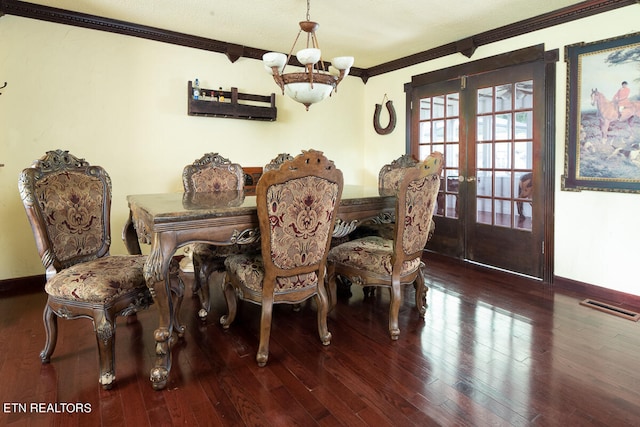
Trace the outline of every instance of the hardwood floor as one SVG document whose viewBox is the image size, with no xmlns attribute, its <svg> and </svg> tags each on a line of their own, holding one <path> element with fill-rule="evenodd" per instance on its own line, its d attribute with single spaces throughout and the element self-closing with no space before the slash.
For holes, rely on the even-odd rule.
<svg viewBox="0 0 640 427">
<path fill-rule="evenodd" d="M 119 318 L 116 345 L 117 380 L 113 390 L 104 392 L 98 384 L 97 350 L 90 320 L 59 321 L 59 341 L 50 364 L 42 365 L 38 358 L 45 341 L 41 315 L 46 297 L 41 293 L 0 297 L 0 426 L 146 426 L 183 425 L 195 426 L 290 425 L 461 426 L 511 425 L 562 426 L 640 426 L 640 336 L 637 323 L 579 305 L 580 298 L 550 290 L 537 282 L 448 260 L 426 254 L 429 307 L 424 321 L 414 309 L 413 289 L 408 287 L 400 313 L 401 339 L 391 342 L 387 332 L 388 292 L 380 292 L 365 300 L 361 289 L 354 286 L 351 298 L 342 297 L 329 319 L 332 344 L 323 348 L 317 335 L 314 304 L 306 303 L 298 313 L 283 304 L 275 307 L 268 366 L 258 369 L 255 360 L 260 308 L 246 303 L 229 331 L 224 331 L 217 322 L 226 309 L 217 285 L 212 288 L 213 309 L 206 323 L 197 320 L 197 301 L 188 290 L 181 314 L 187 329 L 184 339 L 174 347 L 171 377 L 166 390 L 154 392 L 148 379 L 154 356 L 153 332 L 157 324 L 154 308 L 139 314 L 135 323 Z"/>
</svg>

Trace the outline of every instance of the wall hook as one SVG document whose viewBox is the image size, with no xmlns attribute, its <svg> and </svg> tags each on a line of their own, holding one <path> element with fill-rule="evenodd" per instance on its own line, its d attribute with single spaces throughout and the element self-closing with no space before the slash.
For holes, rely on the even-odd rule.
<svg viewBox="0 0 640 427">
<path fill-rule="evenodd" d="M 7 86 L 7 82 L 4 82 L 4 85 L 0 87 L 0 89 L 2 89 L 6 87 Z M 0 91 L 0 96 L 2 94 Z"/>
</svg>

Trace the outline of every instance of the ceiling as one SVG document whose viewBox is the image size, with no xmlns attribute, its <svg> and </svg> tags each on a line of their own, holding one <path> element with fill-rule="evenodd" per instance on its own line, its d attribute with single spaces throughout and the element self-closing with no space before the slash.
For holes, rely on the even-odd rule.
<svg viewBox="0 0 640 427">
<path fill-rule="evenodd" d="M 310 20 L 320 23 L 317 35 L 324 59 L 329 60 L 335 56 L 350 55 L 355 57 L 354 67 L 367 68 L 421 52 L 490 30 L 580 3 L 574 0 L 429 0 L 310 0 Z M 64 0 L 30 0 L 34 3 L 227 42 L 267 50 L 288 53 L 299 30 L 298 22 L 306 19 L 307 0 Z M 302 35 L 295 50 L 305 47 Z"/>
</svg>

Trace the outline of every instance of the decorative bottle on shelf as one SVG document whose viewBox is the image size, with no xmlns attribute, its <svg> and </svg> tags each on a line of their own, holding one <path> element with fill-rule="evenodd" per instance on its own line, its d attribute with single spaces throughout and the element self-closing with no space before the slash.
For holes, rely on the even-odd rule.
<svg viewBox="0 0 640 427">
<path fill-rule="evenodd" d="M 198 100 L 200 98 L 200 94 L 199 81 L 197 77 L 194 82 L 193 91 L 193 98 L 194 100 Z"/>
<path fill-rule="evenodd" d="M 222 90 L 222 87 L 219 87 L 218 97 L 218 101 L 221 102 L 225 102 L 225 98 L 224 94 Z"/>
</svg>

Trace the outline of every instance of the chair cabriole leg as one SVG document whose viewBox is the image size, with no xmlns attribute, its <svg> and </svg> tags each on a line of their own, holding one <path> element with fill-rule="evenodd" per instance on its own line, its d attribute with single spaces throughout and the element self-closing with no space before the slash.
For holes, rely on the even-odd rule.
<svg viewBox="0 0 640 427">
<path fill-rule="evenodd" d="M 45 345 L 44 349 L 41 351 L 40 356 L 42 363 L 50 363 L 50 358 L 55 349 L 57 341 L 57 316 L 48 303 L 43 312 L 43 321 L 45 329 L 46 338 Z"/>
</svg>

